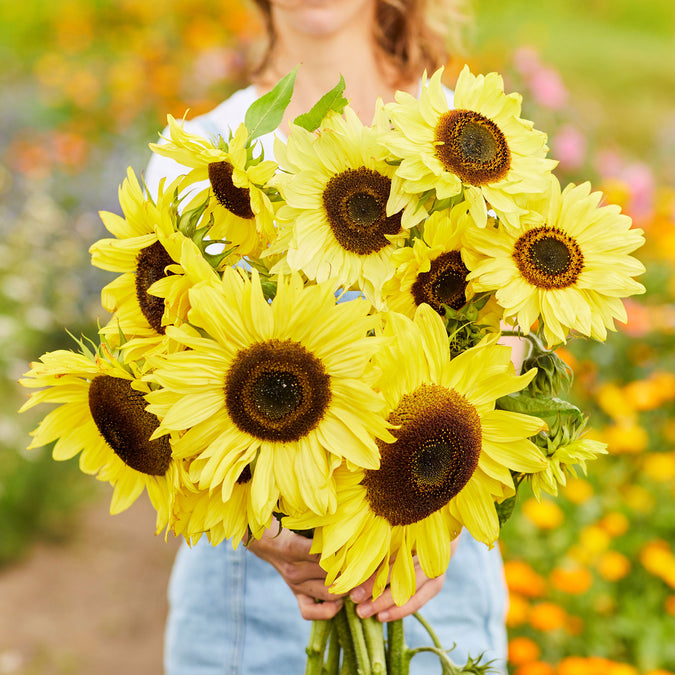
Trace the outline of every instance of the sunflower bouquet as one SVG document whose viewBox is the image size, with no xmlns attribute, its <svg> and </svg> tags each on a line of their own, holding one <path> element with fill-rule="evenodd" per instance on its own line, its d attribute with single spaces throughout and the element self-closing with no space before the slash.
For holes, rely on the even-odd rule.
<svg viewBox="0 0 675 675">
<path fill-rule="evenodd" d="M 170 116 L 167 136 L 152 151 L 177 160 L 187 171 L 151 197 L 130 169 L 119 191 L 122 214 L 100 214 L 111 236 L 91 246 L 92 264 L 119 275 L 102 290 L 102 305 L 112 316 L 95 342 L 79 339 L 79 352 L 57 351 L 43 355 L 20 382 L 34 391 L 23 409 L 45 402 L 58 404 L 34 430 L 31 448 L 53 443 L 55 460 L 79 456 L 81 469 L 114 486 L 110 512 L 120 512 L 146 491 L 157 512 L 157 532 L 170 531 L 192 543 L 204 536 L 214 545 L 228 539 L 234 547 L 260 537 L 274 523 L 310 535 L 332 591 L 342 594 L 372 578 L 374 598 L 390 587 L 395 603 L 402 606 L 415 592 L 415 560 L 430 579 L 443 574 L 451 561 L 451 543 L 464 528 L 489 547 L 495 545 L 523 483 L 554 496 L 567 477 L 606 449 L 584 435 L 585 415 L 564 398 L 572 373 L 554 351 L 572 335 L 601 340 L 626 316 L 621 299 L 645 290 L 634 278 L 645 270 L 631 254 L 643 243 L 643 232 L 588 184 L 559 186 L 543 133 L 521 117 L 521 96 L 505 93 L 499 74 L 474 75 L 465 67 L 457 80 L 452 107 L 438 71 L 425 79 L 418 99 L 399 91 L 393 104 L 378 103 L 372 125 L 364 125 L 345 100 L 343 80 L 274 140 L 275 162 L 265 158 L 259 139 L 277 129 L 292 94 L 295 72 L 250 106 L 244 122 L 226 138 L 198 137 Z M 315 622 L 308 648 L 307 673 L 407 673 L 411 658 L 421 650 L 437 653 L 444 673 L 484 672 L 489 664 L 454 664 L 426 622 L 434 646 L 406 649 L 400 621 L 388 623 L 387 638 L 376 619 L 359 619 L 347 597 L 342 612 L 330 622 Z M 526 348 L 522 366 L 512 354 L 513 343 Z"/>
</svg>

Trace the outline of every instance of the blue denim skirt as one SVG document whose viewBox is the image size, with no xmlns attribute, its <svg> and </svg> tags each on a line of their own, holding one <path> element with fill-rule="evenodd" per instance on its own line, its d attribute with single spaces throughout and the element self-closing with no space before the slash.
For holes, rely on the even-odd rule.
<svg viewBox="0 0 675 675">
<path fill-rule="evenodd" d="M 306 661 L 305 649 L 309 636 L 311 623 L 302 619 L 294 596 L 275 569 L 241 546 L 235 552 L 228 541 L 214 548 L 204 539 L 192 548 L 183 545 L 178 553 L 169 585 L 169 612 L 165 641 L 165 675 L 303 675 Z M 432 625 L 446 648 L 456 645 L 450 656 L 455 663 L 466 663 L 467 655 L 476 656 L 483 653 L 505 672 L 506 648 L 505 616 L 507 596 L 500 553 L 497 546 L 491 550 L 464 531 L 449 566 L 442 591 L 422 608 L 421 613 Z M 430 637 L 412 616 L 404 620 L 406 644 L 411 647 L 431 645 Z M 410 673 L 416 675 L 429 675 L 442 672 L 434 654 L 422 653 L 412 659 Z"/>
</svg>

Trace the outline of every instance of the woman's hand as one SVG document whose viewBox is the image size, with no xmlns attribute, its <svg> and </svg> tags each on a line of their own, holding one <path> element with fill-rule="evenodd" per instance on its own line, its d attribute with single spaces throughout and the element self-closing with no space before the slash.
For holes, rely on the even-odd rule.
<svg viewBox="0 0 675 675">
<path fill-rule="evenodd" d="M 305 620 L 326 620 L 336 615 L 342 606 L 342 597 L 330 592 L 325 584 L 326 573 L 319 565 L 319 555 L 310 555 L 311 540 L 280 527 L 279 522 L 273 522 L 272 527 L 266 530 L 259 540 L 252 539 L 248 546 L 250 551 L 273 566 L 280 574 L 295 596 L 302 616 Z"/>
<path fill-rule="evenodd" d="M 425 603 L 440 592 L 445 580 L 445 574 L 435 578 L 431 579 L 424 574 L 417 560 L 415 560 L 416 591 L 404 605 L 398 606 L 394 603 L 391 590 L 389 586 L 384 591 L 376 600 L 371 597 L 374 584 L 374 575 L 365 582 L 351 591 L 349 595 L 352 601 L 356 603 L 356 612 L 362 619 L 375 615 L 380 622 L 387 622 L 397 620 L 414 613 L 421 609 Z"/>
<path fill-rule="evenodd" d="M 414 561 L 415 567 L 416 591 L 403 606 L 397 606 L 394 602 L 389 585 L 382 594 L 375 601 L 372 597 L 375 575 L 371 576 L 368 580 L 350 592 L 350 599 L 357 605 L 356 612 L 362 619 L 375 615 L 380 622 L 387 622 L 397 620 L 414 613 L 421 609 L 427 602 L 441 591 L 445 580 L 445 573 L 435 578 L 429 578 L 422 570 L 416 555 Z M 458 536 L 451 543 L 451 554 L 453 556 L 459 541 Z"/>
</svg>

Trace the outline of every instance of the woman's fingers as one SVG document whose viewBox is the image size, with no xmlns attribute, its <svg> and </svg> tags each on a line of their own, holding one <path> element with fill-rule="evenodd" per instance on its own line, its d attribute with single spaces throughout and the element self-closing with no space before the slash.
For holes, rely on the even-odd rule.
<svg viewBox="0 0 675 675">
<path fill-rule="evenodd" d="M 414 613 L 418 611 L 432 598 L 439 593 L 442 588 L 445 578 L 444 574 L 434 579 L 430 579 L 420 586 L 416 592 L 406 603 L 399 607 L 394 604 L 392 599 L 390 605 L 381 610 L 376 610 L 378 620 L 385 622 L 397 620 Z"/>
<path fill-rule="evenodd" d="M 381 621 L 390 621 L 398 619 L 418 611 L 426 602 L 440 592 L 445 580 L 445 574 L 433 579 L 429 579 L 416 562 L 416 591 L 406 603 L 399 607 L 394 603 L 392 593 L 389 587 L 376 599 L 372 599 L 370 593 L 364 596 L 366 600 L 358 602 L 354 596 L 361 597 L 361 593 L 368 592 L 368 587 L 372 593 L 372 580 L 370 579 L 353 591 L 350 595 L 351 599 L 358 603 L 356 610 L 360 617 L 364 618 L 375 615 Z"/>
<path fill-rule="evenodd" d="M 314 598 L 303 594 L 296 594 L 296 598 L 302 617 L 307 620 L 327 620 L 332 618 L 338 613 L 344 602 L 340 599 L 322 602 L 316 602 Z"/>
</svg>

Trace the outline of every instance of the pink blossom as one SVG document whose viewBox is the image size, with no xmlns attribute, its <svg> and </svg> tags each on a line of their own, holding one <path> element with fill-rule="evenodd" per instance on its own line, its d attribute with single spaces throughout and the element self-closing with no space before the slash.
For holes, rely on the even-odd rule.
<svg viewBox="0 0 675 675">
<path fill-rule="evenodd" d="M 584 164 L 587 148 L 587 142 L 585 137 L 577 127 L 571 124 L 566 124 L 559 129 L 551 141 L 552 149 L 554 157 L 559 161 L 560 168 L 566 170 L 572 170 L 580 168 Z"/>
<path fill-rule="evenodd" d="M 558 109 L 565 105 L 568 97 L 568 93 L 558 72 L 550 68 L 541 67 L 531 75 L 530 84 L 534 100 L 540 104 L 551 109 Z"/>
</svg>

